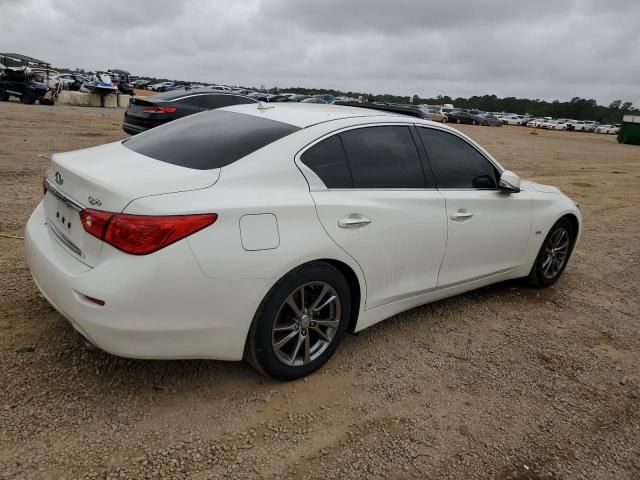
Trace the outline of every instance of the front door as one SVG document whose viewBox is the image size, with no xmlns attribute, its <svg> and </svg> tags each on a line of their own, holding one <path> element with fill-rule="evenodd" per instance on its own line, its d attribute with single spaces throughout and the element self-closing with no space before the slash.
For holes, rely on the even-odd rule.
<svg viewBox="0 0 640 480">
<path fill-rule="evenodd" d="M 497 167 L 476 148 L 461 137 L 445 131 L 427 128 L 418 128 L 419 135 L 425 146 L 437 185 L 445 200 L 448 229 L 448 241 L 438 280 L 438 287 L 452 286 L 507 271 L 521 264 L 521 258 L 530 235 L 532 199 L 527 192 L 508 193 L 498 188 L 499 174 Z"/>
</svg>

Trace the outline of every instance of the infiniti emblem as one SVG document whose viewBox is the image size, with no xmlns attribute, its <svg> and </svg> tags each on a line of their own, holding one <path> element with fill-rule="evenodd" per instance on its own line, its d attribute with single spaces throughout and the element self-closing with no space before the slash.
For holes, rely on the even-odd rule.
<svg viewBox="0 0 640 480">
<path fill-rule="evenodd" d="M 91 205 L 96 206 L 96 205 L 101 207 L 102 203 L 100 199 L 89 196 L 88 199 Z"/>
<path fill-rule="evenodd" d="M 55 180 L 58 185 L 62 185 L 64 181 L 64 180 L 60 172 L 56 171 L 55 174 Z"/>
</svg>

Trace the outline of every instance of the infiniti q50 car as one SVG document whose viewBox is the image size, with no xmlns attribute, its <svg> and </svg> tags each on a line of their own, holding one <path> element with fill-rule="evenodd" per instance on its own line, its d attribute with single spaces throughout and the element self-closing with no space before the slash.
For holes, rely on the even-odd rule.
<svg viewBox="0 0 640 480">
<path fill-rule="evenodd" d="M 449 126 L 413 117 L 355 107 L 286 103 L 233 106 L 196 114 L 119 142 L 53 156 L 44 179 L 45 195 L 27 223 L 25 243 L 31 274 L 44 296 L 89 342 L 114 355 L 152 359 L 205 358 L 227 360 L 246 359 L 262 373 L 286 381 L 315 371 L 329 359 L 347 331 L 356 332 L 407 309 L 506 279 L 527 277 L 534 286 L 545 287 L 556 282 L 566 266 L 581 230 L 581 214 L 576 205 L 556 188 L 520 180 L 471 139 Z"/>
</svg>

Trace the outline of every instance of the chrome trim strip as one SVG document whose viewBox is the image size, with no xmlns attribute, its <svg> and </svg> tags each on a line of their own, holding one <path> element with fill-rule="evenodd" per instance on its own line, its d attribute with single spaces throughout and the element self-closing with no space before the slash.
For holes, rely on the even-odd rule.
<svg viewBox="0 0 640 480">
<path fill-rule="evenodd" d="M 68 248 L 74 253 L 83 258 L 85 257 L 81 250 L 66 237 L 63 233 L 59 231 L 59 229 L 47 221 L 45 221 L 45 225 L 47 225 L 57 238 Z"/>
<path fill-rule="evenodd" d="M 79 212 L 85 209 L 85 206 L 84 206 L 72 198 L 65 194 L 61 192 L 47 179 L 45 180 L 47 191 L 51 192 L 54 196 L 65 203 L 65 204 Z"/>
</svg>

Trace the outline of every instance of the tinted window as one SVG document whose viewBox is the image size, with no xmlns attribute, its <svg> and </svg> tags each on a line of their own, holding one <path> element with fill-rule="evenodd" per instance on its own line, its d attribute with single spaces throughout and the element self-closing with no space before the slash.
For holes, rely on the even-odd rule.
<svg viewBox="0 0 640 480">
<path fill-rule="evenodd" d="M 239 104 L 244 104 L 257 103 L 257 101 L 251 98 L 243 96 L 235 96 L 236 103 Z"/>
<path fill-rule="evenodd" d="M 214 109 L 234 105 L 235 103 L 232 95 L 218 94 L 212 94 L 208 95 L 202 95 L 202 108 L 209 109 Z"/>
<path fill-rule="evenodd" d="M 200 96 L 189 96 L 187 97 L 178 99 L 175 102 L 180 104 L 181 105 L 200 106 L 202 101 L 202 97 Z"/>
<path fill-rule="evenodd" d="M 340 134 L 347 156 L 355 188 L 425 188 L 424 176 L 418 153 L 409 128 L 404 126 L 381 126 L 350 130 Z"/>
<path fill-rule="evenodd" d="M 473 147 L 460 138 L 449 133 L 433 129 L 423 128 L 418 128 L 419 134 L 425 146 L 438 188 L 497 188 L 498 173 L 495 167 L 481 154 Z"/>
<path fill-rule="evenodd" d="M 329 138 L 315 145 L 305 152 L 301 157 L 302 162 L 317 174 L 328 188 L 351 188 L 353 183 L 340 138 L 336 135 Z"/>
<path fill-rule="evenodd" d="M 213 110 L 189 116 L 149 130 L 123 141 L 123 145 L 133 151 L 160 161 L 189 168 L 204 170 L 224 167 L 253 152 L 300 129 L 288 124 L 249 115 L 217 110 Z"/>
</svg>

